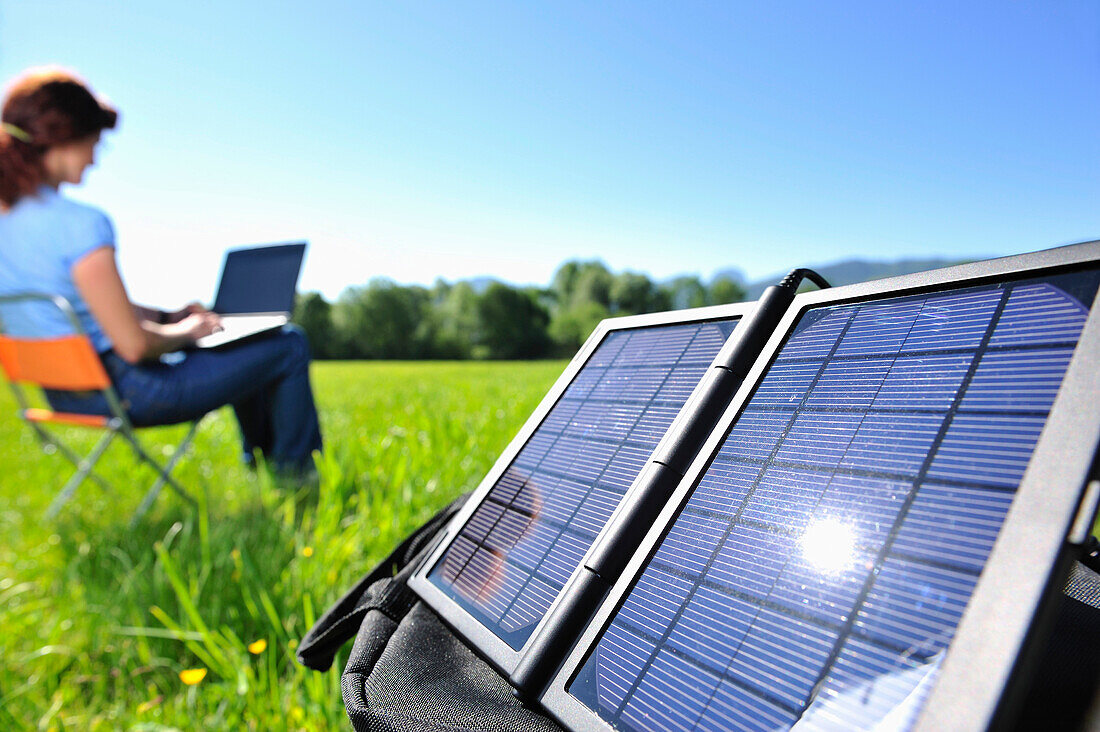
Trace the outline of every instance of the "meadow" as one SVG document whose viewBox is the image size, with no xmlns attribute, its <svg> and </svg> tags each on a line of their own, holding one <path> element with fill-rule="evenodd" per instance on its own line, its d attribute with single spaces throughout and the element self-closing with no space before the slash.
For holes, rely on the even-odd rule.
<svg viewBox="0 0 1100 732">
<path fill-rule="evenodd" d="M 0 395 L 0 730 L 346 729 L 338 676 L 348 649 L 324 675 L 304 669 L 294 661 L 294 648 L 313 620 L 410 531 L 459 494 L 474 488 L 565 366 L 563 362 L 322 362 L 314 365 L 314 385 L 327 443 L 316 493 L 304 498 L 275 485 L 267 474 L 241 465 L 234 415 L 225 408 L 205 418 L 191 451 L 173 474 L 199 497 L 199 509 L 190 508 L 168 491 L 133 529 L 128 522 L 154 473 L 136 464 L 125 445 L 115 443 L 98 471 L 116 487 L 112 494 L 87 481 L 56 518 L 45 520 L 45 509 L 72 470 L 59 456 L 44 454 L 31 432 L 15 417 L 15 403 L 6 389 Z M 182 437 L 183 427 L 143 430 L 144 442 L 161 454 Z M 76 429 L 62 432 L 71 444 L 88 449 L 96 436 Z"/>
</svg>

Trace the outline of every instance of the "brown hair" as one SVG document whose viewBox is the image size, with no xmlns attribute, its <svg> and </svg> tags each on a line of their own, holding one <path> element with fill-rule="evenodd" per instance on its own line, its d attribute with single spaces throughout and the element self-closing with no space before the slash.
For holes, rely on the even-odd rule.
<svg viewBox="0 0 1100 732">
<path fill-rule="evenodd" d="M 118 117 L 116 110 L 93 94 L 83 81 L 71 73 L 57 68 L 31 69 L 19 77 L 8 88 L 0 115 L 3 125 L 0 131 L 0 207 L 9 208 L 20 198 L 33 192 L 41 185 L 43 176 L 41 158 L 50 147 L 79 140 L 115 127 Z"/>
</svg>

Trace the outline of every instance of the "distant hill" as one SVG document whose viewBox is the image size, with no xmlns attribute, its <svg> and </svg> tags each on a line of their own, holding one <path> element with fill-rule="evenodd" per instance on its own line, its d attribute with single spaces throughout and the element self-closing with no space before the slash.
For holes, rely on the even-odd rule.
<svg viewBox="0 0 1100 732">
<path fill-rule="evenodd" d="M 854 259 L 830 264 L 816 265 L 812 267 L 834 286 L 850 284 L 925 271 L 983 259 L 983 256 L 954 260 L 941 258 L 925 259 L 905 259 L 891 262 Z M 746 300 L 756 300 L 766 287 L 776 283 L 787 273 L 781 272 L 746 284 L 747 293 Z M 732 275 L 735 271 L 727 273 L 718 273 L 716 277 L 725 274 Z"/>
<path fill-rule="evenodd" d="M 500 279 L 488 276 L 479 276 L 466 280 L 466 281 L 476 293 L 481 294 L 485 292 L 491 284 L 498 282 L 502 282 Z"/>
</svg>

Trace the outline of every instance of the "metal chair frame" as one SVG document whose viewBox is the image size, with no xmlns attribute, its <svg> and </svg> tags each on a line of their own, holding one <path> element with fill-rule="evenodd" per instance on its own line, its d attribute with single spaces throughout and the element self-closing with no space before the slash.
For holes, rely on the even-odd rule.
<svg viewBox="0 0 1100 732">
<path fill-rule="evenodd" d="M 76 467 L 76 471 L 52 501 L 46 513 L 47 518 L 53 518 L 72 497 L 79 485 L 89 477 L 109 493 L 114 492 L 111 484 L 93 470 L 95 465 L 115 438 L 120 436 L 128 443 L 139 460 L 151 466 L 158 474 L 156 480 L 144 496 L 131 520 L 134 524 L 152 506 L 165 484 L 191 505 L 197 505 L 195 499 L 169 474 L 192 442 L 201 418 L 192 422 L 184 439 L 179 443 L 170 459 L 163 465 L 157 462 L 140 443 L 122 402 L 103 369 L 102 374 L 102 387 L 92 390 L 102 392 L 111 413 L 101 424 L 54 417 L 54 413 L 34 409 L 19 382 L 32 383 L 41 388 L 54 388 L 37 381 L 32 377 L 14 379 L 5 366 L 3 370 L 18 403 L 20 418 L 32 428 L 47 454 L 55 450 Z M 0 297 L 0 305 L 38 301 L 51 303 L 65 315 L 73 330 L 71 335 L 60 338 L 82 338 L 90 353 L 96 354 L 72 306 L 64 296 L 33 292 L 22 292 Z M 82 458 L 54 434 L 42 426 L 42 422 L 66 423 L 100 429 L 106 431 L 86 457 Z M 44 339 L 34 339 L 8 336 L 0 321 L 0 336 L 15 343 Z"/>
</svg>

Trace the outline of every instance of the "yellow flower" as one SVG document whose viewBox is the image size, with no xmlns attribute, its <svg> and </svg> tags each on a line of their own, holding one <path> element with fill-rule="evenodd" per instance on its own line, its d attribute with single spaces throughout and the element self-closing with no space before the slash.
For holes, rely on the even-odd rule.
<svg viewBox="0 0 1100 732">
<path fill-rule="evenodd" d="M 307 558 L 312 557 L 314 552 L 313 547 L 307 546 L 302 549 L 302 555 Z"/>
<path fill-rule="evenodd" d="M 179 673 L 180 680 L 185 684 L 189 686 L 194 686 L 203 680 L 207 674 L 207 669 L 203 668 L 199 668 L 195 669 L 188 669 L 184 670 Z"/>
<path fill-rule="evenodd" d="M 267 647 L 267 641 L 261 638 L 247 645 L 248 651 L 254 655 L 257 655 L 263 652 Z"/>
</svg>

